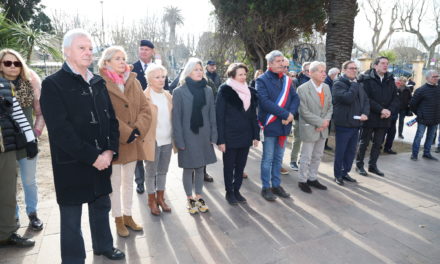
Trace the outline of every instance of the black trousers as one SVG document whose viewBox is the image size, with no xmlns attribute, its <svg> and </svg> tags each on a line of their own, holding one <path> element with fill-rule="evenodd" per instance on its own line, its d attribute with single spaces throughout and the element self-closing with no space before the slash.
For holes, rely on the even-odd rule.
<svg viewBox="0 0 440 264">
<path fill-rule="evenodd" d="M 393 143 L 395 138 L 396 132 L 396 127 L 397 119 L 391 121 L 391 125 L 386 131 L 386 135 L 384 147 L 384 150 L 391 150 L 392 148 Z"/>
<path fill-rule="evenodd" d="M 145 173 L 143 161 L 141 160 L 142 161 L 137 161 L 135 171 L 135 181 L 137 185 L 143 185 L 145 181 Z"/>
<path fill-rule="evenodd" d="M 373 143 L 370 154 L 369 163 L 368 161 L 369 167 L 373 167 L 377 165 L 377 161 L 380 153 L 380 147 L 383 142 L 385 132 L 387 128 L 374 128 L 366 127 L 361 129 L 360 136 L 359 148 L 358 153 L 356 159 L 356 164 L 359 168 L 364 166 L 364 161 L 365 153 L 368 147 L 372 138 Z"/>
<path fill-rule="evenodd" d="M 249 151 L 249 147 L 241 148 L 227 148 L 226 146 L 226 151 L 223 155 L 223 159 L 224 169 L 223 167 L 225 187 L 226 191 L 232 191 L 239 190 L 242 184 L 243 178 L 243 172 L 246 165 L 248 155 Z"/>
<path fill-rule="evenodd" d="M 399 113 L 399 124 L 398 131 L 399 135 L 402 135 L 404 126 L 404 120 L 406 116 L 407 111 L 406 109 L 404 110 L 400 110 Z"/>
<path fill-rule="evenodd" d="M 86 256 L 84 242 L 81 229 L 82 204 L 80 205 L 59 205 L 61 221 L 61 256 L 63 264 L 80 264 L 85 262 Z M 95 201 L 88 203 L 89 218 L 89 222 L 92 240 L 92 244 L 93 250 L 101 252 L 105 251 L 112 250 L 113 246 L 113 240 L 109 224 L 109 213 L 111 206 L 109 195 L 105 195 L 96 199 Z"/>
</svg>

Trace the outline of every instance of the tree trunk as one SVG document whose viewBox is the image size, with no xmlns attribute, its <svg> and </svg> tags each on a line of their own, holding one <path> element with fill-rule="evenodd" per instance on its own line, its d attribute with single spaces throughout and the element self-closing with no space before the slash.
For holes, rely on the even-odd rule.
<svg viewBox="0 0 440 264">
<path fill-rule="evenodd" d="M 341 68 L 343 62 L 351 59 L 351 54 L 353 45 L 354 20 L 358 10 L 357 0 L 330 0 L 330 3 L 328 13 L 329 21 L 327 25 L 326 48 L 326 58 L 327 70 L 333 67 Z"/>
</svg>

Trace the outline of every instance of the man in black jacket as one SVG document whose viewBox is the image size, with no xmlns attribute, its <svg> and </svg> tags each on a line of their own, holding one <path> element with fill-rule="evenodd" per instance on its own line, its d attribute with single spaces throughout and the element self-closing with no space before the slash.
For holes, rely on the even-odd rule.
<svg viewBox="0 0 440 264">
<path fill-rule="evenodd" d="M 61 226 L 60 238 L 61 242 L 61 257 L 63 263 L 84 263 L 86 255 L 81 229 L 82 204 L 88 203 L 89 220 L 91 232 L 93 251 L 95 255 L 103 255 L 112 260 L 124 259 L 124 253 L 113 247 L 113 240 L 109 224 L 110 199 L 109 195 L 112 191 L 110 179 L 112 160 L 117 157 L 119 142 L 119 134 L 118 123 L 103 79 L 99 76 L 92 74 L 88 69 L 93 60 L 93 50 L 90 34 L 80 29 L 74 29 L 66 33 L 63 40 L 63 51 L 66 61 L 60 70 L 43 81 L 40 101 L 43 114 L 48 130 L 56 195 L 60 210 Z"/>
<path fill-rule="evenodd" d="M 388 57 L 377 57 L 373 64 L 373 69 L 369 70 L 359 77 L 359 81 L 362 82 L 364 89 L 369 99 L 370 107 L 370 113 L 367 120 L 363 123 L 361 131 L 359 148 L 356 160 L 356 170 L 360 175 L 364 176 L 368 175 L 364 168 L 364 157 L 370 141 L 373 137 L 373 143 L 370 155 L 368 171 L 383 177 L 384 173 L 379 170 L 377 166 L 377 162 L 380 151 L 380 146 L 382 145 L 386 129 L 391 125 L 391 115 L 399 110 L 399 103 L 397 95 L 397 89 L 395 85 L 393 74 L 388 73 Z"/>
<path fill-rule="evenodd" d="M 344 181 L 355 182 L 357 181 L 349 175 L 356 152 L 356 148 L 358 140 L 359 129 L 364 121 L 368 120 L 368 116 L 370 109 L 369 100 L 361 84 L 356 81 L 357 69 L 355 62 L 351 61 L 347 61 L 342 64 L 342 76 L 335 80 L 332 91 L 333 101 L 333 121 L 336 130 L 335 137 L 336 142 L 335 147 L 334 170 L 335 182 L 340 185 L 344 185 Z"/>
<path fill-rule="evenodd" d="M 434 140 L 437 127 L 440 122 L 440 87 L 438 86 L 439 74 L 436 70 L 431 70 L 426 73 L 426 84 L 417 89 L 416 90 L 411 100 L 410 104 L 411 110 L 417 115 L 417 131 L 413 143 L 411 160 L 417 161 L 420 142 L 427 128 L 427 133 L 424 145 L 424 150 L 423 157 L 427 159 L 437 161 L 438 159 L 430 154 L 431 145 Z"/>
</svg>

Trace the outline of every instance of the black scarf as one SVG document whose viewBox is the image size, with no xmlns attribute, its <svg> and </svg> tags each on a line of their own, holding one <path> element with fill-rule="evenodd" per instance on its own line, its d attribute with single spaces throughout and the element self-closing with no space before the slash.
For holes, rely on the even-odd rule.
<svg viewBox="0 0 440 264">
<path fill-rule="evenodd" d="M 206 103 L 205 91 L 204 88 L 206 87 L 207 83 L 205 79 L 203 79 L 200 81 L 195 81 L 188 77 L 185 80 L 185 81 L 189 90 L 193 96 L 193 100 L 191 117 L 190 126 L 191 130 L 197 135 L 199 131 L 199 128 L 203 126 L 203 121 L 202 108 Z"/>
</svg>

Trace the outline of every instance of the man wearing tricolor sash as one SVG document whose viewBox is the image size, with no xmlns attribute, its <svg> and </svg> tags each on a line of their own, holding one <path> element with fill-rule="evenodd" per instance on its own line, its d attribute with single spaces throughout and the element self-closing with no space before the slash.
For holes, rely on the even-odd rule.
<svg viewBox="0 0 440 264">
<path fill-rule="evenodd" d="M 283 73 L 284 67 L 283 63 L 284 57 L 280 51 L 275 50 L 267 54 L 266 58 L 268 65 L 268 70 L 256 80 L 256 88 L 258 92 L 259 102 L 258 118 L 264 134 L 262 162 L 261 163 L 262 196 L 269 201 L 274 201 L 277 195 L 284 198 L 290 197 L 290 194 L 285 191 L 281 186 L 280 172 L 287 136 L 290 133 L 294 114 L 298 113 L 299 99 L 290 78 Z"/>
</svg>

